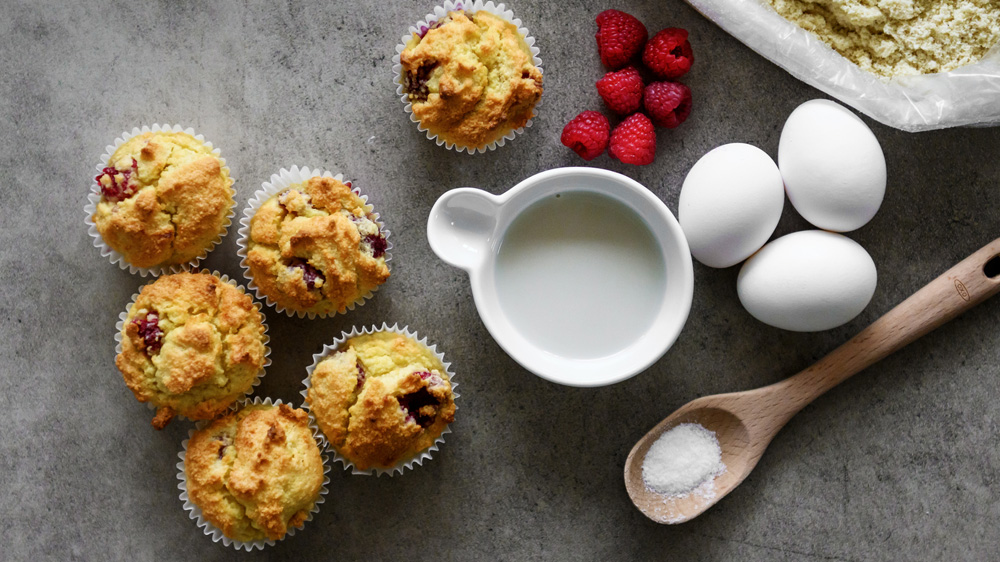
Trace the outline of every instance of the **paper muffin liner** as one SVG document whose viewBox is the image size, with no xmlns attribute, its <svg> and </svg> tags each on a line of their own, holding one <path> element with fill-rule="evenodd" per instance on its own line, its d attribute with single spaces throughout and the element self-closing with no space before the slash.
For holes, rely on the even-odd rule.
<svg viewBox="0 0 1000 562">
<path fill-rule="evenodd" d="M 311 178 L 320 176 L 332 178 L 345 183 L 364 203 L 367 216 L 376 223 L 387 244 L 384 256 L 387 268 L 391 271 L 392 248 L 391 231 L 385 227 L 380 216 L 368 202 L 368 196 L 355 187 L 351 181 L 345 181 L 340 173 L 333 175 L 330 171 L 293 166 L 289 169 L 281 168 L 278 174 L 272 174 L 270 180 L 263 183 L 261 189 L 257 190 L 249 200 L 240 222 L 237 254 L 241 257 L 240 265 L 243 270 L 249 289 L 253 290 L 258 299 L 265 302 L 280 313 L 284 313 L 290 317 L 325 318 L 336 315 L 340 311 L 334 311 L 323 314 L 312 312 L 295 311 L 279 305 L 269 296 L 264 294 L 256 284 L 247 261 L 248 245 L 250 237 L 251 220 L 261 205 L 274 195 L 288 188 L 294 184 L 301 183 Z M 363 304 L 372 297 L 379 287 L 377 286 L 346 307 L 347 311 L 353 311 L 355 307 Z"/>
<path fill-rule="evenodd" d="M 502 137 L 481 148 L 459 146 L 440 138 L 422 125 L 413 112 L 412 105 L 403 89 L 401 55 L 413 34 L 424 35 L 433 23 L 444 17 L 451 11 L 463 10 L 469 13 L 485 10 L 513 24 L 528 46 L 532 54 L 533 64 L 543 73 L 540 51 L 535 45 L 535 39 L 519 19 L 514 17 L 513 11 L 506 8 L 503 3 L 495 4 L 491 1 L 485 3 L 481 0 L 446 0 L 442 5 L 435 7 L 433 11 L 416 24 L 409 27 L 408 33 L 401 38 L 401 42 L 396 47 L 396 52 L 393 58 L 392 72 L 397 94 L 404 105 L 404 109 L 412 122 L 416 123 L 419 131 L 425 132 L 428 139 L 435 142 L 439 146 L 444 146 L 448 149 L 472 154 L 494 150 L 505 145 L 506 141 L 512 140 L 532 125 L 533 117 L 527 121 L 523 127 L 512 130 Z M 541 97 L 534 106 L 533 113 L 537 114 L 537 109 L 543 104 Z"/>
<path fill-rule="evenodd" d="M 176 464 L 178 482 L 179 497 L 190 518 L 196 521 L 197 527 L 203 528 L 204 534 L 211 537 L 214 542 L 222 542 L 225 546 L 249 552 L 255 549 L 262 549 L 266 546 L 271 546 L 287 537 L 294 536 L 297 530 L 303 529 L 306 523 L 312 520 L 320 508 L 320 504 L 324 503 L 330 481 L 329 474 L 331 465 L 328 456 L 323 453 L 323 446 L 319 440 L 321 433 L 310 415 L 309 426 L 320 449 L 324 470 L 324 478 L 318 499 L 302 525 L 298 527 L 289 527 L 286 535 L 277 541 L 270 539 L 265 539 L 249 542 L 241 541 L 229 538 L 217 527 L 205 518 L 200 508 L 189 499 L 186 484 L 185 463 L 187 447 L 196 430 L 200 430 L 207 426 L 212 420 L 204 420 L 199 422 L 195 429 L 189 430 L 188 437 L 181 443 L 181 451 L 177 454 L 181 461 Z M 278 399 L 255 397 L 252 401 L 247 397 L 230 407 L 230 412 L 234 412 L 248 405 L 271 405 L 278 406 L 282 404 L 282 400 Z"/>
<path fill-rule="evenodd" d="M 267 367 L 271 364 L 269 343 L 270 339 L 267 333 L 268 329 L 266 317 L 263 313 L 260 303 L 252 300 L 254 307 L 260 318 L 263 329 L 264 363 L 256 375 L 251 385 L 244 394 L 243 400 L 253 393 L 255 387 L 259 386 Z M 115 352 L 116 356 L 122 352 L 122 331 L 129 312 L 135 304 L 140 294 L 142 287 L 140 287 L 140 291 L 133 294 L 130 301 L 123 312 L 121 312 L 115 326 L 116 331 L 114 337 L 116 343 Z M 236 288 L 243 294 L 247 294 L 245 288 L 227 276 L 217 271 L 210 272 L 216 277 Z M 177 412 L 174 418 L 190 421 L 195 421 Z M 144 402 L 150 410 L 156 410 L 157 406 L 150 402 Z M 195 269 L 191 272 L 200 272 Z"/>
<path fill-rule="evenodd" d="M 185 263 L 166 266 L 155 266 L 151 268 L 141 268 L 128 263 L 122 254 L 112 249 L 102 238 L 92 217 L 102 196 L 99 184 L 94 178 L 88 198 L 88 202 L 83 209 L 86 214 L 85 222 L 88 227 L 88 233 L 93 239 L 93 245 L 100 250 L 102 256 L 107 257 L 112 263 L 133 274 L 138 273 L 143 277 L 150 275 L 157 276 L 166 273 L 175 273 L 195 268 L 222 240 L 227 235 L 235 213 L 235 190 L 230 186 L 231 197 L 233 204 L 225 218 L 221 231 L 199 256 Z M 191 128 L 184 128 L 179 125 L 166 125 L 154 124 L 150 126 L 134 127 L 131 132 L 125 132 L 110 145 L 106 146 L 105 151 L 96 167 L 99 174 L 103 171 L 114 152 L 123 144 L 134 137 L 146 132 L 184 132 L 206 145 L 214 156 L 219 159 L 223 169 L 228 173 L 231 180 L 235 181 L 219 149 Z"/>
<path fill-rule="evenodd" d="M 372 334 L 378 332 L 392 332 L 406 336 L 423 346 L 436 356 L 443 366 L 451 384 L 453 399 L 456 403 L 456 413 L 458 409 L 457 400 L 460 396 L 456 389 L 458 385 L 454 381 L 454 373 L 451 368 L 451 363 L 445 361 L 443 352 L 438 352 L 436 344 L 428 344 L 426 337 L 421 338 L 407 326 L 400 327 L 396 324 L 389 326 L 384 322 L 381 327 L 373 325 L 359 329 L 356 325 L 350 332 L 345 331 L 329 345 L 324 345 L 322 351 L 313 355 L 314 362 L 306 369 L 307 375 L 303 382 L 305 388 L 299 393 L 304 397 L 303 408 L 308 411 L 311 418 L 315 423 L 315 416 L 306 400 L 311 386 L 311 376 L 318 363 L 324 358 L 338 351 L 348 339 L 358 336 Z M 320 443 L 332 457 L 334 461 L 342 463 L 345 469 L 356 475 L 384 475 L 393 476 L 397 473 L 401 474 L 407 469 L 413 470 L 415 465 L 422 465 L 424 461 L 430 460 L 445 440 L 443 436 L 451 432 L 449 423 L 431 446 L 413 457 L 402 460 L 388 469 L 372 468 L 362 471 L 351 461 L 335 450 L 321 430 L 319 432 Z"/>
</svg>

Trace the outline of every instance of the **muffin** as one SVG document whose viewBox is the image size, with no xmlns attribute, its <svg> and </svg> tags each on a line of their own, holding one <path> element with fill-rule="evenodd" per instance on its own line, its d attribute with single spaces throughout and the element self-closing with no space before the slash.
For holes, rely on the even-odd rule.
<svg viewBox="0 0 1000 562">
<path fill-rule="evenodd" d="M 348 306 L 361 301 L 388 278 L 390 274 L 386 261 L 387 241 L 375 219 L 370 206 L 346 184 L 335 178 L 318 176 L 291 185 L 263 202 L 250 220 L 250 230 L 246 242 L 245 264 L 257 290 L 280 308 L 297 312 L 323 315 L 346 311 Z"/>
<path fill-rule="evenodd" d="M 304 410 L 294 409 L 288 405 L 251 404 L 212 421 L 203 428 L 192 432 L 184 457 L 184 470 L 188 500 L 201 510 L 203 517 L 229 538 L 245 542 L 282 539 L 291 528 L 302 527 L 319 500 L 324 480 L 324 464 Z"/>
<path fill-rule="evenodd" d="M 444 366 L 433 352 L 408 336 L 388 331 L 383 331 L 351 337 L 335 352 L 319 361 L 311 374 L 306 401 L 322 432 L 334 450 L 361 470 L 373 468 L 388 470 L 430 448 L 454 419 L 455 407 L 452 386 Z"/>
<path fill-rule="evenodd" d="M 177 414 L 196 420 L 213 418 L 250 390 L 265 364 L 267 351 L 263 318 L 250 296 L 213 274 L 183 272 L 163 276 L 143 287 L 122 321 L 120 350 L 115 361 L 126 383 L 140 402 L 149 402 L 158 409 L 152 425 L 160 430 Z"/>
<path fill-rule="evenodd" d="M 401 74 L 399 79 L 410 103 L 412 112 L 422 127 L 445 142 L 470 151 L 481 150 L 515 130 L 525 126 L 532 117 L 534 108 L 542 94 L 542 71 L 535 66 L 531 49 L 514 24 L 485 10 L 479 10 L 472 13 L 457 9 L 431 24 L 424 34 L 414 33 L 400 54 Z"/>
<path fill-rule="evenodd" d="M 126 262 L 140 269 L 183 264 L 204 256 L 226 229 L 234 202 L 232 184 L 228 170 L 210 147 L 186 132 L 148 131 L 136 135 L 116 149 L 96 179 L 101 195 L 91 219 L 104 242 L 112 249 L 121 254 Z"/>
</svg>

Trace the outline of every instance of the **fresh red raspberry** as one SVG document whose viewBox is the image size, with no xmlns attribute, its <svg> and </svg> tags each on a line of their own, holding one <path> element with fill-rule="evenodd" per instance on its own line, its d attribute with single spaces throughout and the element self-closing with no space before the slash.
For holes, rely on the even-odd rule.
<svg viewBox="0 0 1000 562">
<path fill-rule="evenodd" d="M 656 143 L 656 138 L 653 124 L 644 113 L 636 113 L 626 118 L 611 134 L 609 152 L 612 157 L 629 164 L 642 165 L 650 164 L 655 159 Z"/>
<path fill-rule="evenodd" d="M 670 128 L 675 128 L 686 120 L 692 109 L 692 96 L 690 88 L 683 84 L 674 82 L 655 82 L 646 86 L 644 93 L 644 104 L 646 112 L 656 126 Z"/>
<path fill-rule="evenodd" d="M 655 74 L 660 78 L 673 79 L 681 76 L 689 71 L 693 62 L 693 54 L 686 30 L 677 28 L 668 28 L 658 32 L 647 42 L 642 57 L 643 63 Z"/>
<path fill-rule="evenodd" d="M 608 73 L 596 83 L 597 90 L 603 100 L 612 111 L 620 115 L 628 115 L 640 109 L 642 100 L 644 83 L 639 71 L 634 67 L 630 66 L 618 71 L 613 71 Z"/>
<path fill-rule="evenodd" d="M 606 117 L 601 113 L 594 111 L 584 111 L 572 120 L 564 127 L 561 138 L 561 143 L 570 148 L 587 161 L 591 160 L 602 154 L 608 145 L 610 126 Z"/>
<path fill-rule="evenodd" d="M 616 10 L 606 10 L 598 15 L 596 19 L 598 30 L 596 38 L 601 60 L 604 65 L 612 69 L 618 69 L 626 65 L 632 57 L 641 51 L 648 37 L 648 32 L 644 25 L 636 18 L 626 13 Z"/>
</svg>

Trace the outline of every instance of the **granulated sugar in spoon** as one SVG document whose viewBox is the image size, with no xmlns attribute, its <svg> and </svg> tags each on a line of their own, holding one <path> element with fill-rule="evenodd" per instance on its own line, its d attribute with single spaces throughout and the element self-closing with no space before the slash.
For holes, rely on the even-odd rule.
<svg viewBox="0 0 1000 562">
<path fill-rule="evenodd" d="M 652 520 L 664 524 L 680 523 L 698 516 L 734 489 L 749 475 L 778 431 L 801 409 L 834 386 L 928 333 L 1000 291 L 1000 238 L 973 254 L 915 293 L 853 338 L 810 367 L 783 381 L 754 390 L 702 397 L 686 404 L 659 423 L 636 443 L 626 460 L 624 474 L 626 488 L 635 506 Z M 725 469 L 690 493 L 675 495 L 658 493 L 644 483 L 642 466 L 651 446 L 666 432 L 682 424 L 697 424 L 716 435 Z"/>
</svg>

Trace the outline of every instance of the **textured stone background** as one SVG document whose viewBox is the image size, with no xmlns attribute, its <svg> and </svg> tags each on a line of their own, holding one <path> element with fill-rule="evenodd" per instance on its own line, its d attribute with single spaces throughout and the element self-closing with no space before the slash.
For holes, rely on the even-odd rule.
<svg viewBox="0 0 1000 562">
<path fill-rule="evenodd" d="M 0 19 L 0 264 L 0 560 L 409 559 L 917 560 L 989 560 L 1000 543 L 998 323 L 1000 300 L 988 303 L 830 392 L 791 421 L 744 484 L 704 516 L 678 527 L 649 522 L 630 504 L 621 479 L 624 460 L 634 441 L 668 413 L 696 396 L 768 385 L 809 365 L 941 272 L 1000 233 L 1000 129 L 965 129 L 910 135 L 868 121 L 887 154 L 889 182 L 884 205 L 872 223 L 850 235 L 869 250 L 879 269 L 879 286 L 869 307 L 848 326 L 818 334 L 790 334 L 761 325 L 742 310 L 734 290 L 738 268 L 716 271 L 696 265 L 695 299 L 690 319 L 676 346 L 647 372 L 607 389 L 572 389 L 546 383 L 523 370 L 498 348 L 478 319 L 464 273 L 441 264 L 427 247 L 424 229 L 430 206 L 445 189 L 471 185 L 498 193 L 540 170 L 583 162 L 557 141 L 563 124 L 582 109 L 601 109 L 592 83 L 603 74 L 594 46 L 594 16 L 610 5 L 595 1 L 513 3 L 542 50 L 546 81 L 544 104 L 529 132 L 496 152 L 474 156 L 447 151 L 423 139 L 395 96 L 390 69 L 394 47 L 407 26 L 431 10 L 432 2 L 65 2 L 14 0 Z M 268 313 L 274 361 L 258 393 L 296 403 L 309 356 L 350 326 L 400 322 L 436 341 L 457 370 L 462 396 L 454 431 L 434 460 L 400 478 L 353 477 L 334 467 L 327 503 L 302 533 L 262 553 L 240 554 L 207 540 L 180 507 L 173 464 L 190 425 L 179 421 L 160 433 L 149 428 L 151 412 L 133 399 L 113 365 L 115 318 L 144 280 L 114 267 L 91 246 L 81 212 L 97 158 L 124 129 L 156 122 L 190 125 L 221 148 L 236 178 L 238 210 L 270 174 L 295 163 L 341 171 L 367 192 L 394 234 L 393 276 L 371 302 L 347 315 L 309 322 Z M 682 178 L 700 155 L 722 142 L 749 141 L 775 156 L 782 121 L 799 103 L 822 95 L 750 51 L 678 0 L 643 0 L 612 6 L 632 11 L 653 31 L 672 25 L 689 29 L 697 61 L 686 81 L 695 92 L 694 114 L 682 128 L 659 134 L 659 157 L 650 167 L 630 167 L 602 157 L 589 164 L 620 171 L 647 185 L 675 211 Z M 204 264 L 240 279 L 234 231 Z M 807 225 L 788 204 L 778 234 Z"/>
</svg>

